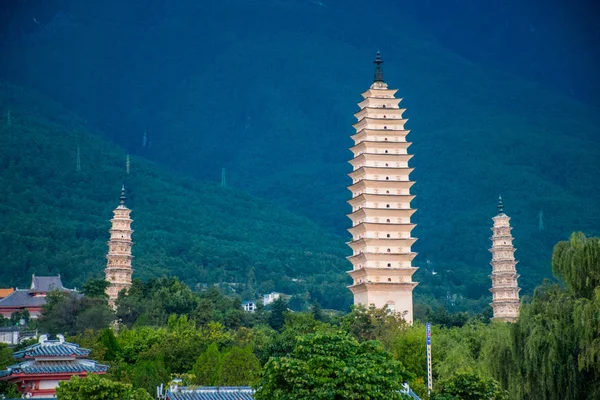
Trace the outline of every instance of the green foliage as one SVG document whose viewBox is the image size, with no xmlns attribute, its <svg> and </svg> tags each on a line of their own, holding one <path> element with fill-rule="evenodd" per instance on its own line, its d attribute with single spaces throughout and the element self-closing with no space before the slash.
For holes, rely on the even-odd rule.
<svg viewBox="0 0 600 400">
<path fill-rule="evenodd" d="M 600 268 L 598 265 L 600 258 L 600 238 L 587 238 L 582 232 L 573 233 L 569 241 L 564 242 L 560 242 L 555 246 L 552 261 L 552 268 L 555 275 L 559 278 L 563 279 L 567 285 L 573 292 L 576 297 L 581 297 L 589 299 L 593 297 L 596 289 L 600 286 Z"/>
<path fill-rule="evenodd" d="M 108 298 L 108 295 L 106 293 L 106 289 L 110 286 L 109 282 L 102 278 L 91 278 L 82 286 L 82 294 L 89 298 Z"/>
<path fill-rule="evenodd" d="M 126 300 L 120 317 L 130 326 L 145 312 L 152 322 L 196 307 L 180 282 L 191 286 L 220 284 L 223 290 L 240 295 L 260 293 L 268 288 L 290 294 L 308 292 L 326 308 L 344 309 L 351 303 L 351 295 L 345 287 L 347 283 L 344 239 L 311 221 L 235 189 L 221 187 L 173 173 L 139 157 L 131 157 L 135 166 L 128 175 L 124 167 L 125 150 L 102 138 L 80 119 L 51 100 L 2 82 L 0 86 L 0 110 L 11 109 L 12 126 L 0 126 L 0 256 L 5 266 L 0 272 L 0 281 L 5 286 L 25 286 L 33 273 L 40 275 L 60 274 L 66 287 L 81 287 L 91 277 L 102 276 L 106 263 L 107 242 L 112 208 L 117 206 L 120 186 L 124 181 L 128 195 L 127 203 L 132 211 L 135 244 L 133 248 L 135 277 L 145 280 L 167 276 L 179 276 L 180 283 L 168 280 L 160 283 L 164 288 L 148 309 L 137 307 L 134 296 Z M 240 313 L 223 316 L 225 325 L 240 324 Z M 81 173 L 75 171 L 77 146 L 81 149 Z M 136 311 L 137 315 L 127 315 L 127 309 Z"/>
<path fill-rule="evenodd" d="M 451 399 L 462 400 L 508 400 L 508 393 L 500 387 L 499 383 L 491 379 L 484 379 L 476 374 L 471 373 L 455 374 L 452 378 L 442 382 L 439 386 L 439 394 L 435 394 L 431 396 L 431 400 L 447 400 Z"/>
<path fill-rule="evenodd" d="M 353 335 L 360 341 L 369 340 L 380 340 L 388 348 L 395 342 L 401 339 L 407 329 L 408 325 L 399 313 L 395 313 L 386 308 L 379 309 L 374 307 L 365 308 L 363 305 L 353 306 L 352 312 L 346 315 L 342 321 L 342 325 Z"/>
<path fill-rule="evenodd" d="M 133 391 L 131 385 L 112 381 L 97 375 L 92 374 L 83 379 L 76 376 L 72 377 L 69 381 L 61 381 L 57 390 L 57 398 L 60 400 L 79 400 L 83 399 L 90 400 L 106 400 L 110 399 L 119 400 L 152 400 L 152 397 L 146 392 L 142 390 Z"/>
<path fill-rule="evenodd" d="M 255 396 L 256 400 L 279 399 L 304 399 L 308 400 L 329 399 L 398 399 L 403 398 L 399 392 L 401 385 L 409 376 L 401 364 L 393 360 L 390 354 L 385 351 L 379 343 L 371 341 L 360 343 L 343 332 L 310 334 L 299 338 L 291 354 L 287 356 L 271 358 L 266 365 Z"/>
<path fill-rule="evenodd" d="M 227 351 L 223 356 L 222 365 L 220 369 L 220 377 L 219 381 L 220 385 L 229 386 L 247 386 L 254 383 L 260 374 L 261 368 L 259 361 L 252 351 L 250 347 L 241 348 L 236 345 Z"/>
<path fill-rule="evenodd" d="M 84 332 L 87 329 L 99 330 L 107 327 L 110 322 L 114 319 L 114 313 L 104 297 L 94 298 L 81 297 L 76 293 L 67 293 L 55 291 L 48 294 L 46 303 L 43 307 L 43 311 L 39 321 L 40 329 L 51 334 L 56 334 L 61 333 L 69 335 L 73 335 Z"/>
<path fill-rule="evenodd" d="M 132 383 L 135 388 L 141 388 L 153 394 L 158 385 L 169 381 L 170 374 L 165 365 L 163 356 L 159 353 L 157 348 L 154 348 L 149 351 L 140 355 L 140 356 L 133 367 L 131 373 L 131 379 Z"/>
<path fill-rule="evenodd" d="M 285 321 L 285 316 L 288 311 L 288 304 L 282 297 L 278 297 L 271 305 L 271 311 L 268 320 L 269 326 L 275 330 L 279 331 L 283 328 Z"/>
<path fill-rule="evenodd" d="M 221 372 L 222 362 L 222 358 L 216 343 L 212 343 L 207 349 L 207 350 L 200 355 L 193 366 L 192 373 L 195 377 L 194 383 L 203 386 L 217 386 Z"/>
</svg>

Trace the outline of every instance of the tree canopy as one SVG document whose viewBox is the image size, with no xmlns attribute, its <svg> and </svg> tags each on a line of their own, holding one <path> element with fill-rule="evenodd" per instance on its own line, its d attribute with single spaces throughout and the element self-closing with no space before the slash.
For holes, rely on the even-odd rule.
<svg viewBox="0 0 600 400">
<path fill-rule="evenodd" d="M 410 376 L 401 364 L 393 359 L 379 343 L 371 341 L 360 343 L 345 332 L 319 332 L 300 337 L 291 353 L 287 356 L 271 358 L 266 364 L 255 396 L 257 400 L 277 399 L 284 400 L 299 399 L 314 400 L 363 399 L 398 399 L 403 398 L 400 392 L 402 385 Z"/>
</svg>

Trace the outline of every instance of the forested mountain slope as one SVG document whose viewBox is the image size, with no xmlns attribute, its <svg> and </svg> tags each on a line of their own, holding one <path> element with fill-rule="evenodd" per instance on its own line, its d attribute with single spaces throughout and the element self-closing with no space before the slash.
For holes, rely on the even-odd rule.
<svg viewBox="0 0 600 400">
<path fill-rule="evenodd" d="M 598 110 L 509 75 L 477 66 L 441 46 L 404 11 L 402 2 L 386 0 L 371 6 L 359 1 L 252 0 L 196 1 L 60 1 L 46 2 L 46 17 L 22 34 L 15 25 L 1 48 L 9 61 L 0 65 L 2 77 L 48 94 L 67 105 L 127 151 L 197 178 L 219 182 L 221 169 L 226 167 L 228 184 L 302 214 L 340 236 L 348 226 L 347 189 L 353 116 L 362 91 L 372 83 L 372 60 L 378 47 L 383 52 L 385 78 L 404 100 L 412 145 L 416 201 L 416 265 L 421 267 L 415 278 L 422 282 L 415 292 L 470 309 L 472 301 L 488 303 L 490 229 L 498 195 L 502 194 L 513 225 L 522 284 L 528 293 L 545 276 L 550 276 L 549 261 L 553 244 L 579 230 L 594 236 L 600 234 L 600 121 Z M 340 240 L 333 247 L 344 253 Z M 22 21 L 31 20 L 23 10 Z"/>
<path fill-rule="evenodd" d="M 299 293 L 310 301 L 317 300 L 327 307 L 342 308 L 349 304 L 350 296 L 347 288 L 345 246 L 341 237 L 328 233 L 313 222 L 238 191 L 182 178 L 138 157 L 131 158 L 130 173 L 126 173 L 126 154 L 122 149 L 91 133 L 85 123 L 56 103 L 23 89 L 2 83 L 0 87 L 0 216 L 0 287 L 29 285 L 32 273 L 43 275 L 60 273 L 66 285 L 80 287 L 87 278 L 100 275 L 106 264 L 105 257 L 112 210 L 117 206 L 122 182 L 127 190 L 127 205 L 132 208 L 135 276 L 145 278 L 173 274 L 191 284 L 232 283 L 238 294 L 276 290 L 291 294 Z M 78 148 L 80 153 L 80 172 L 77 167 Z"/>
</svg>

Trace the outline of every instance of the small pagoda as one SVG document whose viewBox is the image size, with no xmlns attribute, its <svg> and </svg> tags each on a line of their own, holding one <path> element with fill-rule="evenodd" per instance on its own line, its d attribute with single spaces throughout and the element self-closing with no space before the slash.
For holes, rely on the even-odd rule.
<svg viewBox="0 0 600 400">
<path fill-rule="evenodd" d="M 73 376 L 84 377 L 89 374 L 105 374 L 109 366 L 100 364 L 95 361 L 87 359 L 90 349 L 81 348 L 76 344 L 65 342 L 63 335 L 57 335 L 58 340 L 48 340 L 47 335 L 42 335 L 38 343 L 23 350 L 14 353 L 13 357 L 21 362 L 11 366 L 6 370 L 0 372 L 0 379 L 16 385 L 19 391 L 28 398 L 51 398 L 56 397 L 56 389 L 61 381 L 69 380 Z"/>
<path fill-rule="evenodd" d="M 415 226 L 410 219 L 416 210 L 410 206 L 415 196 L 409 192 L 414 183 L 409 176 L 414 169 L 408 166 L 412 155 L 407 152 L 411 143 L 405 140 L 410 131 L 404 128 L 408 119 L 403 118 L 404 109 L 398 107 L 401 99 L 395 97 L 397 89 L 389 89 L 384 79 L 382 67 L 383 61 L 378 51 L 375 63 L 374 83 L 362 95 L 364 100 L 359 103 L 360 111 L 354 114 L 358 121 L 353 126 L 357 132 L 352 136 L 355 145 L 350 148 L 355 157 L 350 161 L 353 170 L 349 175 L 353 183 L 347 188 L 352 192 L 351 206 L 353 212 L 347 216 L 352 220 L 351 234 L 353 239 L 348 243 L 353 252 L 349 259 L 353 267 L 349 274 L 354 281 L 349 288 L 354 296 L 354 303 L 380 308 L 387 307 L 390 311 L 401 313 L 407 322 L 413 323 L 413 305 L 412 292 L 417 284 L 411 279 L 417 268 L 411 264 L 416 254 L 410 248 L 417 240 L 411 233 Z"/>
<path fill-rule="evenodd" d="M 129 289 L 132 283 L 132 275 L 133 271 L 132 266 L 132 248 L 133 244 L 131 236 L 133 232 L 130 225 L 133 221 L 130 217 L 131 210 L 125 206 L 125 202 L 126 198 L 124 185 L 121 192 L 119 207 L 113 210 L 114 217 L 111 220 L 110 239 L 108 243 L 109 250 L 107 256 L 107 266 L 105 270 L 106 281 L 110 284 L 105 291 L 109 297 L 109 303 L 114 306 L 114 303 L 117 298 L 120 291 Z"/>
<path fill-rule="evenodd" d="M 510 218 L 504 212 L 502 199 L 500 195 L 498 205 L 498 213 L 493 219 L 493 234 L 491 238 L 492 244 L 490 251 L 492 254 L 492 274 L 490 275 L 492 282 L 492 297 L 493 319 L 509 322 L 515 322 L 519 314 L 519 295 L 520 289 L 517 282 L 519 276 L 516 270 L 517 261 L 514 256 L 515 250 L 513 243 L 513 237 L 511 233 Z"/>
</svg>

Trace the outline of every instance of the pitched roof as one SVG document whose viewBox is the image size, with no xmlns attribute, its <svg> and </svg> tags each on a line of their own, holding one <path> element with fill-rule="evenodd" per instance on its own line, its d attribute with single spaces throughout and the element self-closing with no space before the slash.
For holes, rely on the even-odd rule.
<svg viewBox="0 0 600 400">
<path fill-rule="evenodd" d="M 0 299 L 8 296 L 14 292 L 14 289 L 10 288 L 6 288 L 8 289 L 0 289 Z"/>
<path fill-rule="evenodd" d="M 60 275 L 47 277 L 33 275 L 30 290 L 31 293 L 46 293 L 50 292 L 54 290 L 69 291 L 63 286 Z"/>
<path fill-rule="evenodd" d="M 19 307 L 39 307 L 43 306 L 46 302 L 46 297 L 37 297 L 30 295 L 29 290 L 17 290 L 11 294 L 3 299 L 0 300 L 0 307 L 8 307 L 12 308 Z"/>
<path fill-rule="evenodd" d="M 79 345 L 67 342 L 62 342 L 59 340 L 48 340 L 41 343 L 37 343 L 28 347 L 25 349 L 14 353 L 13 356 L 16 359 L 42 357 L 62 357 L 67 356 L 86 357 L 90 354 L 90 349 L 80 348 Z"/>
<path fill-rule="evenodd" d="M 194 389 L 178 388 L 166 391 L 166 400 L 253 400 L 255 391 L 249 387 L 202 387 Z"/>
<path fill-rule="evenodd" d="M 73 374 L 86 372 L 87 373 L 102 373 L 108 371 L 108 366 L 96 363 L 95 361 L 87 360 L 59 361 L 44 361 L 42 362 L 30 360 L 8 367 L 8 369 L 0 372 L 0 378 L 18 374 L 60 374 L 69 373 Z"/>
</svg>

